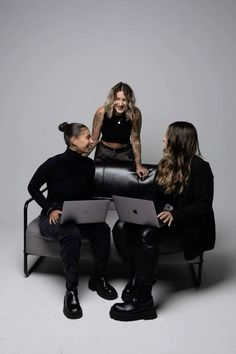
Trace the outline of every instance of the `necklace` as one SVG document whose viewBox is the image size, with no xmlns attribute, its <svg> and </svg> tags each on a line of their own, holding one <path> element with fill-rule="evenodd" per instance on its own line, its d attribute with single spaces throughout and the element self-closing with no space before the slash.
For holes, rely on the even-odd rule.
<svg viewBox="0 0 236 354">
<path fill-rule="evenodd" d="M 123 117 L 117 117 L 117 124 L 120 125 L 123 120 Z"/>
</svg>

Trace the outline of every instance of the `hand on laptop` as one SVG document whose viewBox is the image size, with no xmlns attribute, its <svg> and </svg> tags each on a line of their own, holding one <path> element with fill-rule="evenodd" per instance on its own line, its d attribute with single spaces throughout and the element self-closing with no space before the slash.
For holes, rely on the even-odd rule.
<svg viewBox="0 0 236 354">
<path fill-rule="evenodd" d="M 62 214 L 62 211 L 58 210 L 54 210 L 50 213 L 49 218 L 49 223 L 50 225 L 53 224 L 59 223 L 61 214 Z"/>
<path fill-rule="evenodd" d="M 171 213 L 172 212 L 167 211 L 164 211 L 160 212 L 157 216 L 161 221 L 169 226 L 171 226 L 171 224 L 173 221 L 173 217 Z"/>
</svg>

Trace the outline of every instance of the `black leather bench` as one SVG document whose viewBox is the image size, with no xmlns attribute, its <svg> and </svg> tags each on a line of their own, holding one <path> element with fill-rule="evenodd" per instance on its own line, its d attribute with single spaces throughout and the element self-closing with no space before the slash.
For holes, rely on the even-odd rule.
<svg viewBox="0 0 236 354">
<path fill-rule="evenodd" d="M 143 196 L 154 179 L 156 169 L 156 165 L 150 164 L 143 164 L 149 171 L 149 176 L 143 182 L 139 179 L 132 164 L 122 163 L 96 164 L 96 166 L 93 193 L 94 198 L 107 198 L 111 200 L 108 216 L 108 223 L 111 224 L 111 222 L 117 220 L 117 216 L 114 205 L 112 201 L 112 195 L 121 195 L 139 198 Z M 30 274 L 33 269 L 43 257 L 59 257 L 59 246 L 57 242 L 49 238 L 45 238 L 40 232 L 38 222 L 39 216 L 38 216 L 28 223 L 29 206 L 33 201 L 32 197 L 24 203 L 24 273 L 26 277 Z M 186 261 L 184 258 L 183 252 L 177 252 L 176 254 L 164 255 L 161 257 L 160 262 L 189 263 L 195 286 L 199 286 L 201 281 L 203 258 L 203 254 L 191 261 Z M 89 242 L 83 239 L 81 251 L 81 262 L 84 259 L 91 259 L 91 252 Z M 111 249 L 110 260 L 119 260 L 119 257 L 113 244 L 113 240 L 111 240 Z M 39 257 L 32 267 L 28 270 L 28 256 L 33 255 Z M 194 265 L 197 265 L 197 271 L 196 273 Z M 46 193 L 46 188 L 44 190 Z"/>
</svg>

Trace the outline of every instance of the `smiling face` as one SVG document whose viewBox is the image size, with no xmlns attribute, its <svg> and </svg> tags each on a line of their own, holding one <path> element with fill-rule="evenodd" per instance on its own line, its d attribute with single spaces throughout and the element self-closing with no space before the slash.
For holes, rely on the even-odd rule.
<svg viewBox="0 0 236 354">
<path fill-rule="evenodd" d="M 115 113 L 120 114 L 124 113 L 126 109 L 128 103 L 123 91 L 118 91 L 116 94 L 113 106 L 114 110 L 115 108 Z"/>
<path fill-rule="evenodd" d="M 87 153 L 91 147 L 91 146 L 93 143 L 90 132 L 87 128 L 84 128 L 79 136 L 74 136 L 71 138 L 72 148 L 75 151 L 81 154 Z"/>
</svg>

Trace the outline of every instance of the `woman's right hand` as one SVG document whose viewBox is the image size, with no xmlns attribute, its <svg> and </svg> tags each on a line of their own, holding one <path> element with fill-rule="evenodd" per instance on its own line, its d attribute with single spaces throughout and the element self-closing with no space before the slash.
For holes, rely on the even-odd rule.
<svg viewBox="0 0 236 354">
<path fill-rule="evenodd" d="M 49 223 L 50 225 L 59 223 L 61 214 L 62 214 L 62 211 L 58 210 L 54 210 L 50 213 L 49 218 Z"/>
<path fill-rule="evenodd" d="M 136 167 L 136 172 L 139 177 L 141 180 L 145 180 L 148 177 L 149 173 L 148 169 L 141 165 L 142 164 L 137 164 Z"/>
<path fill-rule="evenodd" d="M 171 213 L 172 212 L 167 211 L 164 211 L 160 212 L 157 216 L 159 219 L 169 226 L 171 226 L 171 225 L 173 221 L 173 217 Z"/>
</svg>

